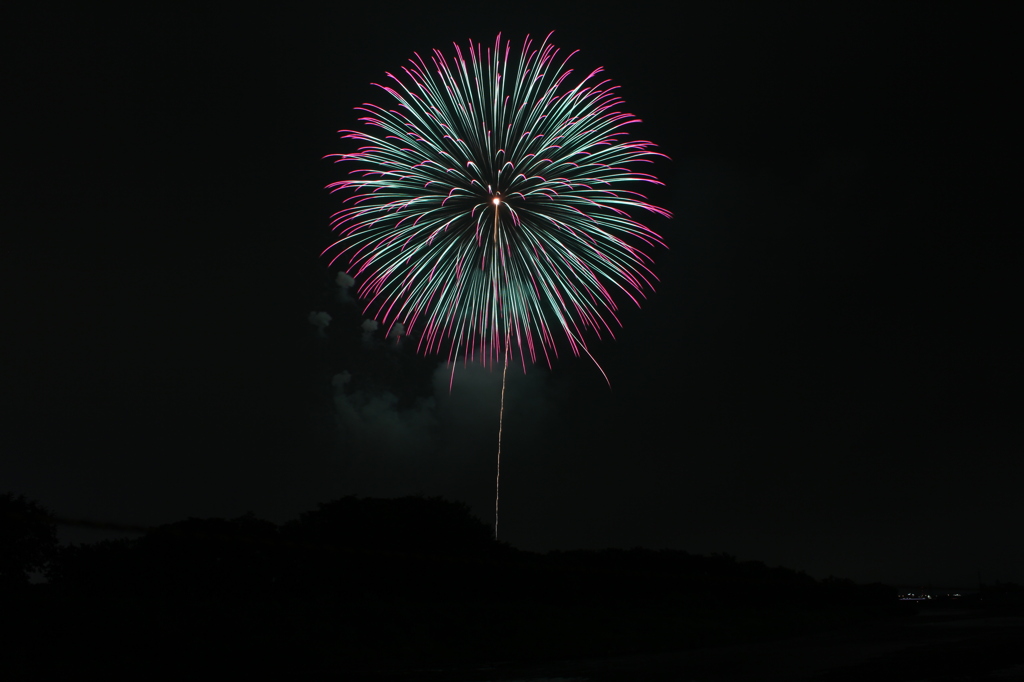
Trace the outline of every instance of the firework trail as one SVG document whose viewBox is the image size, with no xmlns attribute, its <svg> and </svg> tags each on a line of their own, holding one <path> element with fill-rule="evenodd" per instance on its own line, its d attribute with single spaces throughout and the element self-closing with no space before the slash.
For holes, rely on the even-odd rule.
<svg viewBox="0 0 1024 682">
<path fill-rule="evenodd" d="M 492 362 L 504 356 L 503 387 L 512 349 L 524 368 L 542 357 L 550 365 L 557 356 L 559 336 L 577 356 L 584 353 L 596 363 L 585 337 L 614 336 L 612 323 L 619 324 L 615 295 L 624 295 L 638 305 L 655 279 L 647 249 L 665 245 L 660 235 L 632 217 L 630 210 L 671 216 L 631 188 L 639 182 L 663 184 L 633 166 L 661 156 L 650 141 L 628 139 L 623 128 L 639 119 L 616 108 L 623 103 L 599 68 L 570 86 L 571 69 L 546 37 L 538 46 L 527 36 L 518 54 L 499 35 L 491 48 L 470 42 L 467 51 L 455 44 L 454 57 L 435 50 L 428 61 L 418 54 L 381 88 L 395 101 L 388 108 L 368 103 L 358 108 L 367 131 L 343 130 L 341 135 L 360 144 L 356 152 L 330 155 L 338 161 L 355 164 L 347 178 L 328 185 L 332 191 L 346 191 L 348 206 L 333 216 L 332 225 L 339 237 L 324 253 L 333 253 L 331 263 L 346 254 L 368 312 L 390 329 L 400 322 L 409 336 L 418 335 L 418 351 Z"/>
<path fill-rule="evenodd" d="M 502 377 L 502 384 L 499 414 L 498 444 L 497 457 L 496 480 L 495 513 L 495 528 L 494 533 L 496 540 L 498 536 L 498 507 L 500 495 L 500 469 L 501 449 L 506 380 L 508 361 L 509 339 L 506 337 L 505 350 L 505 360 Z"/>
</svg>

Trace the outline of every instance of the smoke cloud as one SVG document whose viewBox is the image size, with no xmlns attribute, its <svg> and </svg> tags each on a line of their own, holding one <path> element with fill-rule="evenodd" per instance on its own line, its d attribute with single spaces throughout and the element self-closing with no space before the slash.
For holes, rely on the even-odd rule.
<svg viewBox="0 0 1024 682">
<path fill-rule="evenodd" d="M 373 392 L 355 389 L 351 386 L 352 376 L 347 370 L 332 377 L 332 386 L 334 390 L 334 404 L 343 425 L 355 438 L 357 447 L 365 451 L 377 454 L 392 453 L 400 457 L 421 455 L 432 448 L 433 433 L 436 429 L 435 404 L 432 398 L 422 399 L 410 408 L 400 409 L 398 397 L 390 391 L 382 390 Z"/>
<path fill-rule="evenodd" d="M 314 311 L 309 313 L 308 320 L 312 325 L 316 327 L 319 335 L 324 336 L 326 335 L 325 331 L 332 319 L 331 315 L 323 311 Z"/>
<path fill-rule="evenodd" d="M 338 292 L 337 297 L 339 302 L 346 303 L 354 303 L 355 300 L 351 293 L 351 288 L 355 285 L 355 280 L 351 276 L 344 272 L 339 272 L 335 279 L 335 283 L 338 287 Z"/>
<path fill-rule="evenodd" d="M 348 370 L 333 376 L 334 402 L 346 446 L 343 450 L 352 484 L 361 494 L 390 496 L 413 494 L 440 495 L 465 500 L 485 511 L 492 503 L 502 378 L 501 366 L 460 365 L 439 365 L 431 379 L 431 395 L 413 400 L 401 401 L 395 391 L 359 384 Z M 522 466 L 525 459 L 543 458 L 542 449 L 537 447 L 552 409 L 551 391 L 545 389 L 546 374 L 539 368 L 527 375 L 513 365 L 509 369 L 506 391 L 503 451 L 516 452 Z"/>
<path fill-rule="evenodd" d="M 400 322 L 395 322 L 389 330 L 387 337 L 388 340 L 398 342 L 401 336 L 405 336 L 405 326 Z"/>
<path fill-rule="evenodd" d="M 362 337 L 364 345 L 369 346 L 373 346 L 373 336 L 379 326 L 377 321 L 370 319 L 365 319 L 360 326 L 363 332 Z"/>
</svg>

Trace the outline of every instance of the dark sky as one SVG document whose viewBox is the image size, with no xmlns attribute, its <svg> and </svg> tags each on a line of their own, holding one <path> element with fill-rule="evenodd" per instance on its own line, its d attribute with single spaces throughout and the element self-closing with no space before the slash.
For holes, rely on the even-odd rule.
<svg viewBox="0 0 1024 682">
<path fill-rule="evenodd" d="M 654 254 L 660 285 L 641 310 L 626 310 L 619 338 L 592 344 L 612 389 L 588 360 L 563 355 L 554 366 L 509 373 L 502 469 L 501 539 L 530 550 L 643 546 L 714 552 L 859 580 L 972 584 L 979 579 L 1024 581 L 1020 337 L 1021 244 L 1018 151 L 1013 146 L 1012 21 L 999 5 L 982 10 L 936 4 L 698 4 L 657 14 L 633 5 L 425 3 L 409 7 L 384 2 L 322 11 L 193 12 L 176 6 L 114 14 L 51 10 L 13 18 L 16 37 L 5 46 L 5 173 L 3 280 L 3 425 L 0 488 L 36 498 L 63 517 L 145 525 L 195 517 L 255 514 L 281 522 L 339 495 L 441 495 L 466 502 L 483 520 L 492 521 L 499 371 L 456 369 L 452 391 L 444 362 L 362 330 L 361 306 L 346 300 L 320 251 L 329 243 L 329 217 L 342 203 L 323 189 L 345 172 L 321 157 L 349 149 L 335 131 L 355 125 L 355 105 L 386 100 L 372 85 L 418 51 L 548 33 L 581 70 L 603 66 L 641 122 L 631 135 L 654 140 L 670 158 L 654 168 L 667 187 L 651 194 L 674 218 L 648 221 L 670 245 Z M 333 318 L 322 334 L 308 319 L 315 310 Z"/>
</svg>

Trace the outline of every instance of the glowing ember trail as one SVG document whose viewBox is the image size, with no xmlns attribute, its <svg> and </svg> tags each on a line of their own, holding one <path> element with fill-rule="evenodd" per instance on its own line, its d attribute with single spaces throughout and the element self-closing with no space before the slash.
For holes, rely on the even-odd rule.
<svg viewBox="0 0 1024 682">
<path fill-rule="evenodd" d="M 506 337 L 505 351 L 506 355 L 502 378 L 502 385 L 499 415 L 498 449 L 497 454 L 496 493 L 495 502 L 495 525 L 494 536 L 496 540 L 498 536 L 498 518 L 500 491 L 500 472 L 501 446 L 503 426 L 504 401 L 505 395 L 506 379 L 508 364 L 508 355 L 509 341 Z"/>
</svg>

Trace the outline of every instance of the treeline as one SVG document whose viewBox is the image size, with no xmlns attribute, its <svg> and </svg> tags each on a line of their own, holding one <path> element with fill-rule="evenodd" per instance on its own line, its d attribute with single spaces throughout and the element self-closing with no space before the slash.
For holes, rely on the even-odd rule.
<svg viewBox="0 0 1024 682">
<path fill-rule="evenodd" d="M 423 665 L 470 665 L 491 660 L 532 660 L 670 650 L 756 637 L 773 636 L 890 613 L 896 605 L 895 590 L 879 585 L 862 586 L 840 579 L 816 580 L 799 571 L 738 560 L 728 555 L 697 556 L 683 551 L 617 550 L 535 553 L 520 551 L 493 539 L 490 527 L 473 516 L 465 505 L 437 498 L 363 499 L 348 497 L 323 504 L 281 526 L 249 515 L 234 519 L 190 519 L 150 529 L 141 537 L 57 548 L 50 516 L 25 498 L 1 497 L 0 540 L 10 560 L 2 565 L 9 605 L 4 617 L 23 634 L 21 663 L 39 658 L 65 672 L 58 649 L 74 660 L 106 665 L 106 642 L 116 642 L 124 660 L 138 661 L 171 650 L 181 652 L 175 664 L 202 656 L 231 665 L 289 666 L 298 661 L 311 671 L 362 671 L 366 675 Z M 46 584 L 27 585 L 30 571 L 47 576 Z"/>
<path fill-rule="evenodd" d="M 711 605 L 737 602 L 827 605 L 856 602 L 890 603 L 896 592 L 883 585 L 862 586 L 843 579 L 815 580 L 802 572 L 721 554 L 702 556 L 676 550 L 619 549 L 558 551 L 541 554 L 520 551 L 493 539 L 490 527 L 473 516 L 466 505 L 437 498 L 364 499 L 348 497 L 324 504 L 281 526 L 249 515 L 233 519 L 190 519 L 150 529 L 141 537 L 56 548 L 55 535 L 41 537 L 45 516 L 21 516 L 35 527 L 23 533 L 22 547 L 34 532 L 41 539 L 18 579 L 16 566 L 7 571 L 9 585 L 28 581 L 29 569 L 46 576 L 54 593 L 191 598 L 247 598 L 342 594 L 353 599 L 415 598 L 536 600 L 546 602 L 681 601 Z"/>
</svg>

